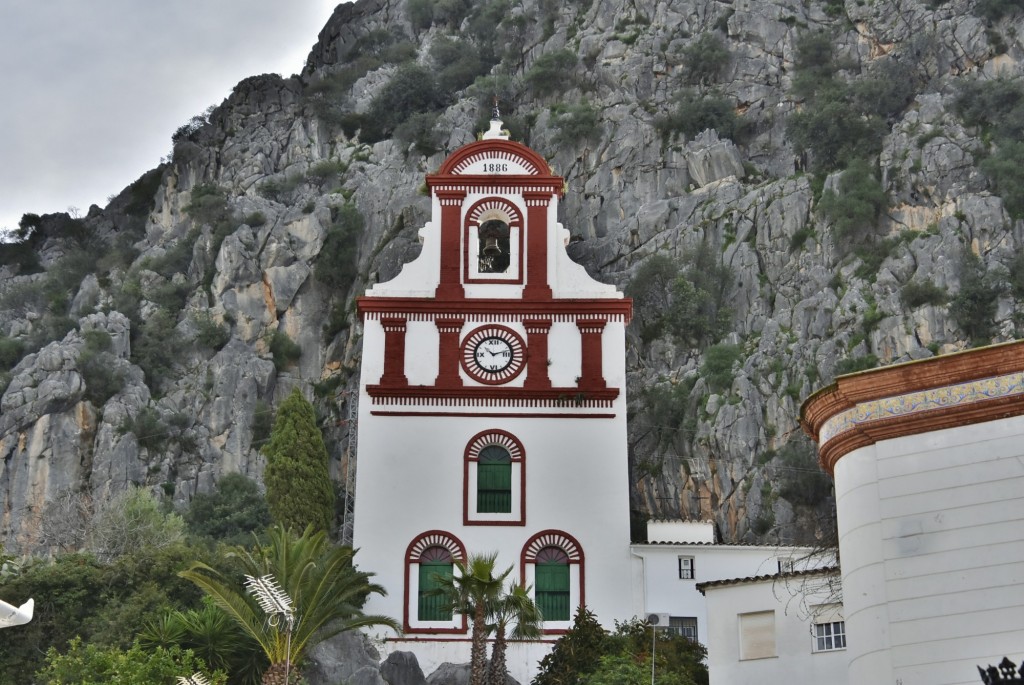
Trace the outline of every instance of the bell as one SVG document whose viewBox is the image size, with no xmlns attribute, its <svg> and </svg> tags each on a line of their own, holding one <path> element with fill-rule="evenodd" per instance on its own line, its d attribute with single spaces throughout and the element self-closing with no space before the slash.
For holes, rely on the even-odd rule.
<svg viewBox="0 0 1024 685">
<path fill-rule="evenodd" d="M 494 257 L 501 254 L 501 250 L 498 242 L 498 238 L 494 236 L 485 238 L 485 242 L 483 250 L 483 256 L 488 257 Z"/>
</svg>

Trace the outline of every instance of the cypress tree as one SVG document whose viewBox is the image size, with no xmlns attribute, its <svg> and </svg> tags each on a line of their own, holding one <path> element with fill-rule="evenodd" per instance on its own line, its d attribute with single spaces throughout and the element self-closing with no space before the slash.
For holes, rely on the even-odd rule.
<svg viewBox="0 0 1024 685">
<path fill-rule="evenodd" d="M 273 519 L 282 526 L 302 532 L 310 524 L 316 530 L 328 531 L 333 517 L 334 493 L 328 470 L 328 455 L 321 433 L 316 423 L 313 407 L 302 395 L 298 389 L 294 389 L 279 407 L 270 439 L 262 450 L 268 460 L 264 475 L 268 505 Z"/>
</svg>

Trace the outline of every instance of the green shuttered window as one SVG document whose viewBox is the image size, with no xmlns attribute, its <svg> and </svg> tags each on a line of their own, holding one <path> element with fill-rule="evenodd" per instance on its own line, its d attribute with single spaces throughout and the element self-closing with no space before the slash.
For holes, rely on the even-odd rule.
<svg viewBox="0 0 1024 685">
<path fill-rule="evenodd" d="M 493 445 L 483 448 L 480 452 L 477 467 L 477 508 L 479 513 L 510 513 L 512 509 L 512 464 L 509 452 L 500 446 Z"/>
<path fill-rule="evenodd" d="M 570 597 L 570 578 L 568 557 L 560 548 L 548 547 L 538 552 L 535 568 L 536 603 L 541 610 L 545 621 L 569 621 L 571 616 Z"/>
<path fill-rule="evenodd" d="M 446 549 L 438 547 L 431 547 L 424 551 L 419 562 L 419 578 L 418 609 L 417 618 L 421 621 L 450 621 L 452 617 L 452 610 L 446 604 L 444 596 L 431 594 L 439 585 L 438 578 L 450 579 L 453 574 L 453 565 L 451 556 Z"/>
</svg>

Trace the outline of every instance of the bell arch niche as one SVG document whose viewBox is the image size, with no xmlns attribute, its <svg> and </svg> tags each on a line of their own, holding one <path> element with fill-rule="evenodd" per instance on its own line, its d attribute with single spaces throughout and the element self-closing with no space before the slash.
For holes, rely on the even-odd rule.
<svg viewBox="0 0 1024 685">
<path fill-rule="evenodd" d="M 467 283 L 492 283 L 521 284 L 523 280 L 523 214 L 517 206 L 503 198 L 488 198 L 475 203 L 466 214 L 464 241 L 464 271 Z"/>
</svg>

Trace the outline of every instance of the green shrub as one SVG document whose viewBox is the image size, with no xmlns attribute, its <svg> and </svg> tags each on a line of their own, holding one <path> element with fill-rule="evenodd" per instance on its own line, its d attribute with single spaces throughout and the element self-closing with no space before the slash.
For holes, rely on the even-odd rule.
<svg viewBox="0 0 1024 685">
<path fill-rule="evenodd" d="M 118 429 L 122 433 L 130 433 L 134 434 L 139 445 L 152 453 L 160 452 L 167 443 L 169 434 L 167 425 L 163 421 L 159 412 L 154 407 L 144 407 L 133 417 L 126 417 Z"/>
<path fill-rule="evenodd" d="M 271 405 L 264 400 L 260 399 L 255 402 L 251 423 L 252 428 L 251 443 L 252 448 L 259 449 L 270 437 L 275 418 L 275 413 Z"/>
<path fill-rule="evenodd" d="M 1003 199 L 1007 212 L 1015 219 L 1024 218 L 1024 142 L 1002 139 L 991 156 L 981 161 L 980 167 L 992 183 L 993 191 Z"/>
<path fill-rule="evenodd" d="M 986 345 L 990 343 L 995 331 L 995 318 L 999 296 L 1005 291 L 1005 285 L 996 274 L 987 272 L 981 260 L 969 250 L 965 250 L 962 256 L 959 270 L 960 288 L 950 303 L 949 313 L 974 346 Z"/>
<path fill-rule="evenodd" d="M 708 383 L 709 387 L 712 392 L 720 393 L 729 389 L 733 380 L 733 367 L 742 357 L 742 346 L 721 343 L 713 345 L 706 350 L 701 365 L 701 373 Z"/>
<path fill-rule="evenodd" d="M 559 147 L 573 145 L 585 140 L 595 140 L 600 136 L 601 130 L 598 121 L 599 110 L 586 101 L 558 108 L 552 125 L 558 130 L 552 139 Z"/>
<path fill-rule="evenodd" d="M 948 302 L 948 293 L 929 279 L 919 281 L 910 281 L 901 288 L 901 297 L 904 305 L 911 309 L 927 305 L 940 306 Z"/>
<path fill-rule="evenodd" d="M 193 320 L 197 328 L 196 342 L 203 347 L 218 351 L 225 346 L 230 339 L 230 329 L 226 326 L 216 322 L 208 312 L 202 312 L 194 315 Z"/>
<path fill-rule="evenodd" d="M 311 178 L 320 183 L 338 179 L 347 172 L 348 165 L 343 162 L 336 160 L 323 160 L 310 166 L 307 172 L 307 178 Z"/>
<path fill-rule="evenodd" d="M 430 56 L 436 76 L 436 85 L 443 98 L 450 98 L 474 82 L 477 77 L 486 73 L 491 66 L 481 58 L 478 48 L 470 42 L 441 36 L 431 45 Z"/>
<path fill-rule="evenodd" d="M 668 332 L 680 342 L 702 348 L 720 338 L 727 330 L 733 314 L 726 304 L 726 297 L 734 279 L 733 273 L 706 244 L 684 255 L 682 263 L 660 254 L 652 257 L 639 269 L 636 276 L 625 290 L 634 300 L 635 309 L 634 324 L 638 328 L 641 339 L 648 342 Z"/>
<path fill-rule="evenodd" d="M 124 387 L 124 375 L 115 366 L 116 359 L 112 352 L 112 340 L 109 334 L 101 330 L 84 331 L 85 344 L 78 357 L 78 366 L 85 385 L 85 398 L 98 408 L 103 407 L 107 401 Z"/>
<path fill-rule="evenodd" d="M 81 639 L 76 637 L 69 645 L 67 652 L 62 654 L 54 647 L 47 651 L 45 666 L 36 676 L 49 685 L 89 685 L 102 682 L 106 685 L 137 685 L 142 682 L 157 685 L 173 685 L 181 675 L 207 671 L 206 664 L 191 652 L 176 647 L 144 649 L 136 643 L 126 650 L 116 647 L 101 647 L 93 644 L 83 645 Z M 227 681 L 223 673 L 211 674 L 211 683 L 222 685 Z"/>
<path fill-rule="evenodd" d="M 654 125 L 666 139 L 679 134 L 692 138 L 707 129 L 715 129 L 723 138 L 736 138 L 740 128 L 733 103 L 726 97 L 714 91 L 703 94 L 691 89 L 684 89 L 674 97 L 672 110 L 666 115 L 656 119 Z"/>
<path fill-rule="evenodd" d="M 171 372 L 179 361 L 178 349 L 181 343 L 180 336 L 176 329 L 176 321 L 167 309 L 157 309 L 142 322 L 136 322 L 132 332 L 131 360 L 143 370 L 147 384 L 154 389 L 162 387 L 169 379 Z"/>
<path fill-rule="evenodd" d="M 875 235 L 877 223 L 888 204 L 888 197 L 866 162 L 855 160 L 839 179 L 838 192 L 825 190 L 819 203 L 819 209 L 833 224 L 840 242 L 861 242 Z"/>
<path fill-rule="evenodd" d="M 1019 300 L 1024 300 L 1024 254 L 1020 254 L 1012 260 L 1008 266 L 1008 283 L 1012 296 Z M 3 364 L 0 364 L 1 369 Z"/>
<path fill-rule="evenodd" d="M 267 219 L 264 213 L 260 211 L 254 211 L 244 217 L 243 222 L 253 228 L 259 227 L 265 224 Z"/>
<path fill-rule="evenodd" d="M 782 470 L 782 476 L 778 495 L 792 504 L 813 507 L 825 501 L 832 493 L 832 481 L 819 466 L 816 449 L 806 437 L 798 436 L 789 440 L 779 452 L 778 456 Z"/>
<path fill-rule="evenodd" d="M 835 371 L 835 375 L 842 375 L 875 368 L 878 364 L 878 359 L 876 355 L 870 353 L 864 356 L 853 358 L 852 357 L 844 358 L 837 363 Z"/>
<path fill-rule="evenodd" d="M 197 536 L 207 537 L 230 544 L 249 545 L 253 539 L 253 533 L 263 532 L 272 523 L 266 501 L 256 482 L 240 473 L 230 473 L 222 476 L 217 484 L 215 492 L 209 494 L 199 493 L 194 496 L 183 517 L 189 532 Z"/>
<path fill-rule="evenodd" d="M 347 203 L 332 211 L 335 215 L 334 220 L 326 235 L 314 269 L 314 277 L 321 283 L 334 290 L 345 291 L 351 286 L 358 272 L 358 242 L 365 224 L 363 217 L 353 203 Z"/>
<path fill-rule="evenodd" d="M 395 128 L 413 114 L 434 111 L 442 106 L 443 100 L 438 90 L 432 70 L 416 64 L 405 64 L 400 67 L 388 82 L 372 99 L 366 117 L 361 120 L 361 138 L 363 142 L 372 143 L 383 139 L 391 134 Z"/>
<path fill-rule="evenodd" d="M 9 371 L 23 358 L 25 350 L 25 345 L 21 340 L 13 338 L 0 334 L 0 371 Z"/>
<path fill-rule="evenodd" d="M 414 114 L 395 128 L 392 137 L 408 146 L 413 145 L 420 154 L 427 156 L 432 155 L 440 149 L 441 141 L 441 136 L 436 127 L 438 114 L 431 112 Z"/>
<path fill-rule="evenodd" d="M 524 79 L 526 83 L 538 97 L 543 97 L 556 92 L 564 92 L 572 87 L 574 81 L 573 72 L 579 61 L 575 53 L 567 48 L 546 53 L 537 58 L 526 73 Z"/>
<path fill-rule="evenodd" d="M 691 85 L 706 85 L 714 82 L 719 79 L 731 60 L 731 54 L 724 39 L 717 32 L 705 32 L 695 41 L 686 46 L 682 51 L 686 82 Z"/>
<path fill-rule="evenodd" d="M 272 335 L 269 346 L 275 368 L 279 372 L 283 371 L 292 366 L 301 358 L 302 351 L 300 346 L 293 341 L 284 331 L 279 330 L 275 330 Z"/>
<path fill-rule="evenodd" d="M 649 423 L 650 429 L 657 439 L 657 446 L 675 447 L 681 438 L 685 443 L 696 427 L 696 418 L 690 398 L 691 393 L 696 382 L 696 376 L 690 376 L 677 383 L 658 383 L 650 385 L 643 389 L 639 396 L 639 404 L 642 409 L 640 416 Z"/>
<path fill-rule="evenodd" d="M 978 0 L 974 10 L 977 15 L 989 21 L 997 21 L 1005 16 L 1015 12 L 1020 12 L 1021 8 L 1020 4 L 1018 0 Z"/>
</svg>

